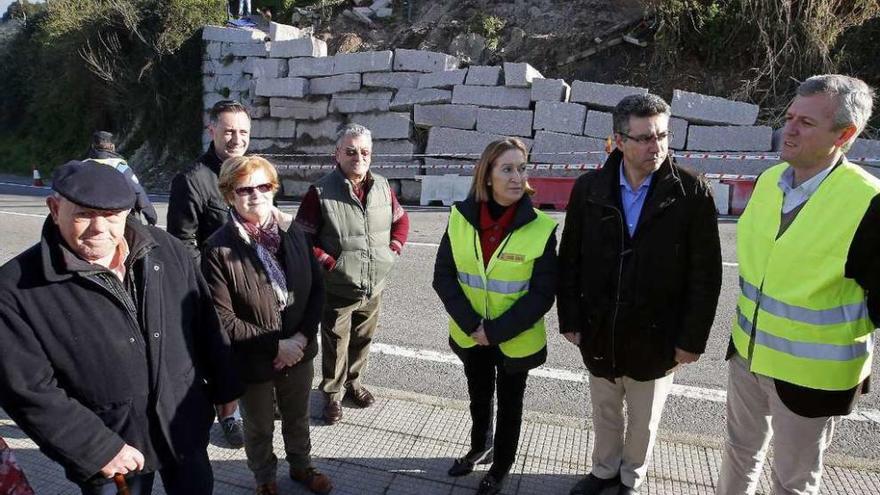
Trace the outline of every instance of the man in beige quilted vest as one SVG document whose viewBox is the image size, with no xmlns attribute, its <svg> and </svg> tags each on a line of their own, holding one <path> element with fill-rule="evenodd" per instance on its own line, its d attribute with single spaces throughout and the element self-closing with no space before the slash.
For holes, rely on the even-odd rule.
<svg viewBox="0 0 880 495">
<path fill-rule="evenodd" d="M 372 139 L 370 131 L 361 125 L 349 124 L 340 129 L 335 152 L 336 168 L 311 186 L 301 205 L 295 220 L 312 239 L 314 253 L 324 268 L 326 299 L 321 325 L 322 345 L 322 380 L 320 387 L 327 399 L 323 412 L 326 424 L 334 424 L 342 418 L 342 399 L 346 398 L 357 407 L 370 407 L 375 398 L 363 385 L 362 376 L 367 364 L 370 344 L 378 322 L 382 293 L 389 274 L 407 238 L 409 223 L 408 217 L 386 179 L 370 170 L 372 154 Z"/>
</svg>

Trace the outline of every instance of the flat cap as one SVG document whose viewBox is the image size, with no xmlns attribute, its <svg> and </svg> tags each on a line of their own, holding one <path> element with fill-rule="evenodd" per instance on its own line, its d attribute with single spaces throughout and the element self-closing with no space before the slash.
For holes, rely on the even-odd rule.
<svg viewBox="0 0 880 495">
<path fill-rule="evenodd" d="M 74 203 L 83 207 L 101 210 L 123 210 L 130 209 L 135 205 L 136 195 L 127 178 L 111 166 L 89 161 L 82 162 L 73 160 L 68 162 L 56 169 L 53 175 L 52 189 L 65 198 Z"/>
</svg>

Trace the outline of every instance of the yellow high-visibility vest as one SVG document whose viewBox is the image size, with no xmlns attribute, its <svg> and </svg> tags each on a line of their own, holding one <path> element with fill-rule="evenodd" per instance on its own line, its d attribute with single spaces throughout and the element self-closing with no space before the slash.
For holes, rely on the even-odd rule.
<svg viewBox="0 0 880 495">
<path fill-rule="evenodd" d="M 844 159 L 825 179 L 798 214 L 796 219 L 777 240 L 784 196 L 777 183 L 789 164 L 781 163 L 765 171 L 758 180 L 751 198 L 738 224 L 737 239 L 741 289 L 733 329 L 733 342 L 738 353 L 749 361 L 752 372 L 809 388 L 832 391 L 852 389 L 871 373 L 873 324 L 868 315 L 865 292 L 855 281 L 844 276 L 847 257 L 853 237 L 871 201 L 880 191 L 880 181 Z"/>
<path fill-rule="evenodd" d="M 479 232 L 454 206 L 450 214 L 448 233 L 452 253 L 458 273 L 458 282 L 475 311 L 484 319 L 494 319 L 501 315 L 528 291 L 535 260 L 543 254 L 545 247 L 557 224 L 553 219 L 539 210 L 535 210 L 537 218 L 508 234 L 502 242 L 486 266 L 483 260 Z M 545 319 L 541 318 L 528 329 L 508 341 L 500 343 L 499 348 L 505 356 L 512 358 L 523 358 L 540 352 L 546 345 Z M 476 341 L 450 318 L 449 327 L 451 337 L 462 349 L 476 346 Z"/>
</svg>

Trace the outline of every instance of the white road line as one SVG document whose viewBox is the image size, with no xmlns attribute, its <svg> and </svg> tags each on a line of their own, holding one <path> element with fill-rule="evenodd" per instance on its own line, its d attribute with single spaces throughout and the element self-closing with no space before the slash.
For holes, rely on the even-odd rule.
<svg viewBox="0 0 880 495">
<path fill-rule="evenodd" d="M 425 349 L 418 349 L 377 342 L 372 342 L 370 349 L 371 353 L 415 359 L 457 366 L 462 366 L 461 362 L 455 354 Z M 726 390 L 704 388 L 679 384 L 674 384 L 671 393 L 672 395 L 691 399 L 722 403 L 726 402 Z M 532 376 L 578 383 L 585 383 L 589 380 L 587 373 L 582 371 L 564 369 L 542 366 L 528 372 Z M 851 421 L 880 423 L 880 410 L 872 409 L 858 410 L 843 418 Z"/>
<path fill-rule="evenodd" d="M 32 217 L 45 218 L 47 214 L 35 214 L 25 213 L 15 212 L 0 210 L 0 214 L 4 214 L 16 216 L 21 216 Z"/>
<path fill-rule="evenodd" d="M 409 242 L 406 243 L 407 246 L 432 247 L 435 248 L 439 247 L 439 244 L 435 243 L 410 242 Z M 738 267 L 738 263 L 734 262 L 722 262 L 722 265 L 728 267 Z"/>
<path fill-rule="evenodd" d="M 5 186 L 11 186 L 27 188 L 38 189 L 50 190 L 51 188 L 47 186 L 36 186 L 25 184 L 16 183 L 8 182 L 0 182 L 0 185 Z"/>
</svg>

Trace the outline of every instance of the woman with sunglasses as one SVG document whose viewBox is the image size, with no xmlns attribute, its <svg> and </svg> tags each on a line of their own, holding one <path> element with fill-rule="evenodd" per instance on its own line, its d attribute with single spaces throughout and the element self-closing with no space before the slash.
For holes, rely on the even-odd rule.
<svg viewBox="0 0 880 495">
<path fill-rule="evenodd" d="M 219 317 L 232 342 L 239 371 L 247 386 L 241 399 L 247 463 L 254 475 L 258 494 L 277 494 L 278 488 L 275 480 L 277 459 L 273 452 L 274 409 L 273 394 L 277 399 L 282 425 L 282 435 L 291 478 L 315 493 L 329 493 L 333 487 L 329 477 L 313 467 L 310 456 L 309 397 L 313 375 L 312 361 L 318 350 L 316 338 L 324 297 L 321 270 L 303 233 L 273 206 L 273 198 L 279 184 L 276 169 L 266 160 L 258 156 L 228 158 L 220 167 L 219 190 L 230 207 L 229 221 L 208 239 L 202 258 L 202 270 L 211 289 Z"/>
<path fill-rule="evenodd" d="M 463 476 L 472 472 L 476 464 L 492 464 L 479 485 L 477 495 L 493 495 L 497 493 L 514 462 L 520 434 L 524 394 L 529 370 L 546 361 L 546 335 L 543 316 L 552 307 L 556 289 L 556 221 L 533 207 L 529 197 L 533 192 L 526 178 L 527 147 L 515 137 L 489 143 L 476 165 L 470 195 L 452 208 L 447 229 L 438 248 L 433 285 L 449 315 L 450 346 L 463 362 L 468 389 L 472 422 L 470 451 L 454 462 L 448 472 L 449 476 Z M 497 420 L 493 439 L 493 403 L 497 393 Z"/>
</svg>

